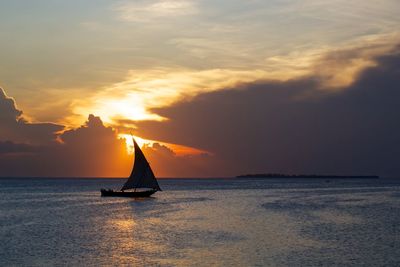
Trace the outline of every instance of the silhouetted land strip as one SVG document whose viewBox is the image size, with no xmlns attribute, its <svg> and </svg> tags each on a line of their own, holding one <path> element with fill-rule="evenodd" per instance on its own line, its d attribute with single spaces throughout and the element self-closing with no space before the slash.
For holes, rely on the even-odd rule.
<svg viewBox="0 0 400 267">
<path fill-rule="evenodd" d="M 320 175 L 312 174 L 308 175 L 300 174 L 281 174 L 271 173 L 267 173 L 265 174 L 248 174 L 236 176 L 236 178 L 322 178 L 327 179 L 325 178 L 334 179 L 377 179 L 380 177 L 376 175 L 360 175 L 356 176 L 344 175 Z"/>
</svg>

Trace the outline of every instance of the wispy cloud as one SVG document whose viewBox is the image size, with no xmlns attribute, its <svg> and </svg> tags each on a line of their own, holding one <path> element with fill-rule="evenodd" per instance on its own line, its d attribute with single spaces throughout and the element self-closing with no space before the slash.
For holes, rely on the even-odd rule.
<svg viewBox="0 0 400 267">
<path fill-rule="evenodd" d="M 158 0 L 154 1 L 139 1 L 131 2 L 133 1 L 119 3 L 113 8 L 118 14 L 118 18 L 125 21 L 136 22 L 148 22 L 157 19 L 174 18 L 180 16 L 185 16 L 192 15 L 198 12 L 198 10 L 195 1 L 185 0 Z"/>
</svg>

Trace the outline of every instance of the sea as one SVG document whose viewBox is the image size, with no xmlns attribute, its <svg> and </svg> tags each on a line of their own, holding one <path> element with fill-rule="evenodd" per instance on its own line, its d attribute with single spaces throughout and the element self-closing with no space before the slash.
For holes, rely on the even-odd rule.
<svg viewBox="0 0 400 267">
<path fill-rule="evenodd" d="M 125 179 L 73 178 L 0 178 L 0 266 L 400 266 L 400 179 L 256 179 L 252 178 L 188 179 L 158 179 L 163 192 L 158 192 L 151 198 L 136 199 L 100 197 L 100 188 L 120 188 Z"/>
</svg>

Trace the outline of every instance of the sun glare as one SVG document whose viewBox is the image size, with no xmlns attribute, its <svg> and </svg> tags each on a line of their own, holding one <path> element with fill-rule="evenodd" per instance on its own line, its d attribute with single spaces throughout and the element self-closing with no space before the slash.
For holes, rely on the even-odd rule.
<svg viewBox="0 0 400 267">
<path fill-rule="evenodd" d="M 146 144 L 148 145 L 154 143 L 155 141 L 145 139 L 135 136 L 133 136 L 129 134 L 119 134 L 118 137 L 121 138 L 125 139 L 126 144 L 128 152 L 128 153 L 133 154 L 134 151 L 133 146 L 134 148 L 133 139 L 134 138 L 138 144 L 141 148 Z"/>
</svg>

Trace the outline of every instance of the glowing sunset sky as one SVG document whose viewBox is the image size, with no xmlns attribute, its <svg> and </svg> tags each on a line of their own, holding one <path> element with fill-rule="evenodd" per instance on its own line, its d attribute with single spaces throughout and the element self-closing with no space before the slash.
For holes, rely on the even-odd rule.
<svg viewBox="0 0 400 267">
<path fill-rule="evenodd" d="M 71 156 L 92 142 L 97 154 L 106 154 L 120 146 L 116 137 L 132 132 L 139 137 L 158 141 L 146 146 L 144 150 L 160 176 L 226 176 L 250 172 L 367 173 L 389 175 L 400 174 L 400 169 L 393 160 L 400 152 L 400 146 L 393 136 L 400 131 L 397 121 L 400 111 L 393 99 L 399 96 L 399 80 L 400 2 L 395 0 L 371 1 L 316 0 L 288 1 L 195 1 L 191 0 L 141 1 L 57 1 L 51 0 L 29 1 L 7 0 L 0 3 L 0 86 L 5 90 L 0 95 L 0 165 L 8 165 L 0 175 L 99 176 L 125 176 L 131 162 L 130 154 L 124 155 L 124 149 L 114 152 L 122 158 L 118 164 L 110 160 L 108 169 L 94 172 L 84 166 L 92 166 L 82 157 L 79 169 Z M 22 171 L 13 169 L 21 162 L 32 167 L 38 159 L 49 164 Z M 60 156 L 66 165 L 56 171 L 51 159 Z M 104 130 L 104 136 L 95 134 Z"/>
</svg>

